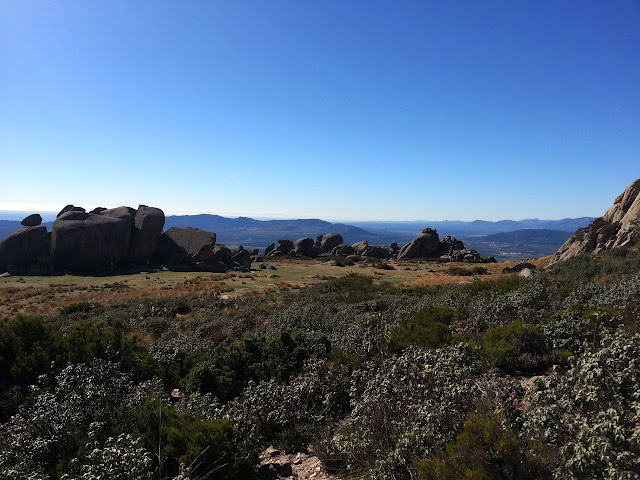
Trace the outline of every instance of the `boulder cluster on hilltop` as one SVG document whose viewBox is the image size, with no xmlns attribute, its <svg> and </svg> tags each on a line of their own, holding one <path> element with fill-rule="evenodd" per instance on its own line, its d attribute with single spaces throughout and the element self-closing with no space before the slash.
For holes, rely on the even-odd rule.
<svg viewBox="0 0 640 480">
<path fill-rule="evenodd" d="M 141 205 L 136 209 L 124 206 L 110 209 L 99 207 L 87 213 L 84 208 L 68 205 L 58 213 L 50 233 L 41 223 L 43 219 L 37 214 L 30 215 L 21 222 L 25 227 L 13 233 L 0 242 L 0 273 L 6 271 L 11 274 L 46 275 L 67 271 L 120 271 L 150 270 L 156 268 L 225 272 L 231 269 L 249 269 L 251 262 L 251 255 L 259 252 L 248 252 L 241 246 L 231 249 L 216 243 L 216 234 L 193 228 L 172 228 L 163 233 L 165 218 L 162 209 Z"/>
<path fill-rule="evenodd" d="M 110 209 L 99 207 L 88 212 L 82 207 L 68 205 L 59 212 L 50 233 L 41 223 L 43 219 L 37 214 L 27 216 L 22 222 L 23 228 L 13 233 L 0 242 L 0 273 L 35 275 L 47 275 L 67 271 L 111 271 L 126 272 L 147 271 L 158 269 L 223 273 L 231 270 L 248 271 L 252 263 L 262 261 L 258 249 L 246 250 L 242 245 L 231 248 L 217 242 L 216 234 L 196 228 L 171 228 L 163 232 L 165 217 L 163 211 L 158 208 L 141 205 L 136 209 L 124 206 Z M 294 241 L 283 239 L 266 247 L 264 254 L 268 257 L 283 255 L 302 257 L 340 256 L 383 259 L 441 258 L 453 261 L 480 262 L 496 261 L 491 257 L 480 257 L 477 251 L 466 249 L 461 241 L 449 236 L 440 239 L 436 230 L 426 228 L 421 235 L 401 248 L 395 242 L 388 247 L 371 245 L 365 240 L 351 245 L 345 244 L 341 234 L 331 233 L 314 238 L 306 237 Z"/>
<path fill-rule="evenodd" d="M 285 255 L 314 258 L 324 256 L 351 256 L 384 259 L 440 258 L 452 261 L 477 262 L 495 262 L 494 257 L 481 257 L 477 251 L 465 248 L 463 242 L 450 236 L 440 238 L 435 229 L 425 228 L 420 235 L 411 242 L 400 248 L 397 243 L 392 243 L 389 247 L 369 245 L 368 241 L 361 241 L 352 245 L 344 244 L 342 236 L 336 233 L 332 233 L 312 239 L 308 237 L 298 239 L 295 243 L 287 239 L 278 240 L 278 246 L 274 243 L 265 248 L 265 256 L 271 257 Z"/>
<path fill-rule="evenodd" d="M 624 192 L 616 198 L 612 207 L 601 217 L 594 220 L 588 227 L 579 229 L 565 243 L 551 259 L 555 262 L 584 254 L 591 254 L 595 255 L 601 252 L 612 248 L 632 245 L 640 235 L 640 178 L 626 188 Z"/>
</svg>

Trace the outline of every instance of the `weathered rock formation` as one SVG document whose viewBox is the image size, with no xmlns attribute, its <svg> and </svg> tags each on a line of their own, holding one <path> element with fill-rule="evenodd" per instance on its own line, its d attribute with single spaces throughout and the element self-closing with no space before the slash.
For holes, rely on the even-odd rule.
<svg viewBox="0 0 640 480">
<path fill-rule="evenodd" d="M 42 222 L 42 217 L 38 214 L 33 214 L 26 217 L 21 221 L 21 225 L 28 227 L 39 226 Z"/>
<path fill-rule="evenodd" d="M 429 228 L 425 228 L 420 235 L 411 242 L 402 247 L 397 255 L 397 259 L 424 258 L 440 258 L 460 262 L 489 262 L 496 261 L 491 257 L 481 257 L 477 251 L 470 249 L 466 249 L 462 241 L 450 236 L 447 236 L 441 239 L 436 230 Z"/>
<path fill-rule="evenodd" d="M 50 250 L 57 266 L 73 268 L 101 268 L 116 265 L 126 259 L 129 251 L 131 235 L 131 228 L 123 219 L 86 213 L 81 211 L 72 210 L 63 214 L 56 219 L 53 225 Z"/>
<path fill-rule="evenodd" d="M 552 258 L 554 262 L 574 257 L 583 254 L 596 254 L 602 251 L 617 247 L 622 247 L 633 244 L 634 240 L 640 236 L 640 178 L 627 187 L 623 193 L 616 198 L 613 205 L 603 216 L 596 219 L 586 228 L 580 229 L 570 238 L 564 244 Z"/>
<path fill-rule="evenodd" d="M 156 250 L 158 241 L 162 233 L 165 221 L 165 217 L 163 211 L 157 208 L 140 205 L 137 210 L 133 219 L 133 228 L 130 252 L 130 259 L 136 263 L 140 263 L 149 261 Z"/>
<path fill-rule="evenodd" d="M 29 274 L 32 266 L 42 263 L 46 263 L 49 256 L 50 240 L 50 235 L 45 226 L 37 226 L 27 227 L 14 232 L 4 239 L 0 244 L 0 273 L 7 271 L 13 274 Z"/>
<path fill-rule="evenodd" d="M 214 249 L 216 245 L 216 234 L 211 232 L 207 232 L 197 228 L 193 228 L 189 227 L 183 228 L 172 227 L 161 235 L 158 241 L 155 258 L 162 263 L 173 264 L 183 264 L 194 266 L 199 262 L 205 262 L 215 260 Z"/>
<path fill-rule="evenodd" d="M 85 209 L 81 207 L 76 207 L 70 204 L 66 206 L 57 214 L 57 218 L 66 213 L 73 211 L 81 212 L 84 213 Z"/>
<path fill-rule="evenodd" d="M 420 236 L 415 239 L 401 248 L 398 254 L 398 259 L 407 258 L 424 258 L 432 256 L 438 251 L 439 245 L 439 236 L 436 230 L 429 228 L 425 228 Z"/>
</svg>

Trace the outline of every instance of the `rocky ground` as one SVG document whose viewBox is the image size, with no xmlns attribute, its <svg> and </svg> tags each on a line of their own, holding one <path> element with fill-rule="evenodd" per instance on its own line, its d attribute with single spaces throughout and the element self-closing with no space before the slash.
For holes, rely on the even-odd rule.
<svg viewBox="0 0 640 480">
<path fill-rule="evenodd" d="M 294 479 L 301 480 L 311 479 L 316 480 L 339 480 L 339 478 L 326 472 L 318 457 L 314 455 L 311 450 L 307 453 L 299 452 L 295 454 L 285 454 L 271 446 L 262 453 L 258 476 L 254 480 Z"/>
</svg>

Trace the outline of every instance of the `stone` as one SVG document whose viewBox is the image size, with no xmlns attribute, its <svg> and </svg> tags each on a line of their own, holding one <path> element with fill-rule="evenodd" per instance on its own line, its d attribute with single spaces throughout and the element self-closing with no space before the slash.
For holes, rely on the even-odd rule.
<svg viewBox="0 0 640 480">
<path fill-rule="evenodd" d="M 213 255 L 212 260 L 220 261 L 228 265 L 232 264 L 232 251 L 227 247 L 224 244 L 216 243 L 213 251 Z"/>
<path fill-rule="evenodd" d="M 519 272 L 519 276 L 520 276 L 524 278 L 529 278 L 535 275 L 536 273 L 535 271 L 529 268 L 524 268 Z"/>
<path fill-rule="evenodd" d="M 173 227 L 166 231 L 160 236 L 154 257 L 160 262 L 172 264 L 185 263 L 194 267 L 199 262 L 204 262 L 215 259 L 214 249 L 216 245 L 216 234 L 196 228 L 188 227 L 183 228 Z"/>
<path fill-rule="evenodd" d="M 290 240 L 286 239 L 280 239 L 282 240 L 278 240 L 279 245 L 277 246 L 275 250 L 279 251 L 284 254 L 286 255 L 290 253 L 295 247 L 294 243 Z"/>
<path fill-rule="evenodd" d="M 335 233 L 331 233 L 323 236 L 319 246 L 324 250 L 322 251 L 328 252 L 332 251 L 336 247 L 344 243 L 343 238 L 340 234 Z"/>
<path fill-rule="evenodd" d="M 135 213 L 133 224 L 131 246 L 129 255 L 130 259 L 137 263 L 144 263 L 149 261 L 155 252 L 165 223 L 165 216 L 163 211 L 158 208 L 140 205 Z"/>
<path fill-rule="evenodd" d="M 12 233 L 0 242 L 0 271 L 7 271 L 14 273 L 13 271 L 27 273 L 32 263 L 36 261 L 39 257 L 47 257 L 49 254 L 50 235 L 45 226 L 41 226 L 26 227 Z"/>
<path fill-rule="evenodd" d="M 497 263 L 496 259 L 492 256 L 482 256 L 481 259 L 482 263 Z"/>
<path fill-rule="evenodd" d="M 331 254 L 334 255 L 342 255 L 346 256 L 355 254 L 356 250 L 351 246 L 347 244 L 340 244 L 335 247 L 331 250 Z"/>
<path fill-rule="evenodd" d="M 124 221 L 127 225 L 130 230 L 134 229 L 133 228 L 134 222 L 134 218 L 136 214 L 136 210 L 130 207 L 123 206 L 110 209 L 106 209 L 99 214 L 106 217 L 117 218 Z"/>
<path fill-rule="evenodd" d="M 200 261 L 195 264 L 195 269 L 199 271 L 205 272 L 216 273 L 226 273 L 228 269 L 226 264 L 218 260 L 210 260 L 208 261 Z"/>
<path fill-rule="evenodd" d="M 108 209 L 104 207 L 97 207 L 95 208 L 88 213 L 96 214 L 99 214 Z"/>
<path fill-rule="evenodd" d="M 56 218 L 58 218 L 64 214 L 72 211 L 85 213 L 85 209 L 81 207 L 74 207 L 76 206 L 69 204 L 71 205 L 67 205 L 57 214 Z"/>
<path fill-rule="evenodd" d="M 368 241 L 364 241 L 358 242 L 352 245 L 353 250 L 354 248 L 355 254 L 362 254 L 366 249 L 369 246 Z"/>
<path fill-rule="evenodd" d="M 54 222 L 51 237 L 51 253 L 55 258 L 56 265 L 60 267 L 73 268 L 100 268 L 118 264 L 126 259 L 130 244 L 131 230 L 125 221 L 119 218 L 85 213 L 80 211 L 72 210 L 58 217 Z"/>
<path fill-rule="evenodd" d="M 305 237 L 306 238 L 301 238 L 296 241 L 295 246 L 295 256 L 305 256 L 312 257 L 317 256 L 316 252 L 313 247 L 315 246 L 313 238 Z"/>
<path fill-rule="evenodd" d="M 431 257 L 438 252 L 440 245 L 439 240 L 439 236 L 436 230 L 428 228 L 425 228 L 420 236 L 415 238 L 412 242 L 402 247 L 399 252 L 397 257 L 398 259 L 407 258 L 424 258 Z"/>
<path fill-rule="evenodd" d="M 231 261 L 240 265 L 246 268 L 250 269 L 251 265 L 251 257 L 250 253 L 246 250 L 240 246 L 240 250 L 231 256 Z"/>
<path fill-rule="evenodd" d="M 390 257 L 390 252 L 388 248 L 384 246 L 368 246 L 360 255 L 371 258 L 378 258 L 382 259 Z"/>
<path fill-rule="evenodd" d="M 12 276 L 9 272 L 5 272 L 1 274 L 0 273 L 0 278 L 7 278 Z"/>
<path fill-rule="evenodd" d="M 267 256 L 273 251 L 275 250 L 275 243 L 273 243 L 271 244 L 265 248 L 264 255 Z"/>
<path fill-rule="evenodd" d="M 511 267 L 505 267 L 502 271 L 502 273 L 514 273 L 522 271 L 524 269 L 535 270 L 536 266 L 528 262 L 521 262 Z"/>
<path fill-rule="evenodd" d="M 261 263 L 259 266 L 260 269 L 276 270 L 278 269 L 274 266 L 266 263 Z"/>
<path fill-rule="evenodd" d="M 254 248 L 249 250 L 248 250 L 250 255 L 253 256 L 258 256 L 259 254 L 259 248 Z"/>
<path fill-rule="evenodd" d="M 27 227 L 39 226 L 42 222 L 42 217 L 38 214 L 31 214 L 23 219 L 20 224 Z"/>
<path fill-rule="evenodd" d="M 465 249 L 463 242 L 451 236 L 445 236 L 439 240 L 439 244 L 438 251 L 444 254 L 448 254 L 452 251 L 457 250 L 461 250 Z"/>
<path fill-rule="evenodd" d="M 605 250 L 632 245 L 640 234 L 639 228 L 640 210 L 640 179 L 630 184 L 621 195 L 615 198 L 613 206 L 602 216 L 596 219 L 587 227 L 578 229 L 574 235 L 566 241 L 552 257 L 552 263 L 584 254 L 596 255 Z"/>
</svg>

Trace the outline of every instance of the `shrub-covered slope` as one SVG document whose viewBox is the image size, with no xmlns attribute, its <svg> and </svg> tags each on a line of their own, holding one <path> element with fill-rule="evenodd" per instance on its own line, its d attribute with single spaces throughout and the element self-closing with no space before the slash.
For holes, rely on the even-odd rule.
<svg viewBox="0 0 640 480">
<path fill-rule="evenodd" d="M 640 449 L 637 426 L 640 419 L 640 253 L 631 249 L 614 249 L 596 258 L 581 256 L 557 263 L 530 279 L 514 277 L 449 286 L 398 288 L 367 277 L 351 275 L 294 291 L 223 299 L 218 296 L 129 300 L 107 306 L 85 303 L 65 307 L 56 317 L 13 316 L 0 321 L 0 380 L 3 384 L 0 417 L 0 479 L 16 478 L 86 479 L 98 477 L 118 479 L 179 478 L 247 479 L 256 473 L 258 454 L 271 444 L 289 453 L 312 447 L 328 469 L 342 478 L 406 479 L 423 478 L 535 479 L 540 478 L 634 478 L 640 474 Z"/>
</svg>

